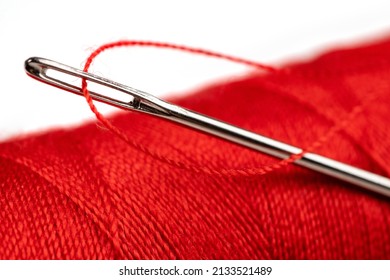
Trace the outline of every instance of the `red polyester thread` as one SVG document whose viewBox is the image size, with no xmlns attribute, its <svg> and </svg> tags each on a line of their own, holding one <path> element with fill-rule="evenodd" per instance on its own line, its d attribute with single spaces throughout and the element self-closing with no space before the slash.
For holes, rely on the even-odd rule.
<svg viewBox="0 0 390 280">
<path fill-rule="evenodd" d="M 390 259 L 390 204 L 388 199 L 359 189 L 349 184 L 312 171 L 294 166 L 287 166 L 264 176 L 217 176 L 197 170 L 178 168 L 156 159 L 155 154 L 172 159 L 186 166 L 206 166 L 212 170 L 235 170 L 242 166 L 255 169 L 270 162 L 267 156 L 156 118 L 122 112 L 109 119 L 135 143 L 142 143 L 151 154 L 144 153 L 89 122 L 78 127 L 58 129 L 0 143 L 0 259 L 307 259 Z M 259 73 L 226 82 L 221 82 L 176 99 L 176 104 L 264 134 L 281 141 L 315 149 L 320 154 L 389 177 L 390 135 L 388 122 L 390 98 L 390 37 L 383 41 L 364 46 L 332 51 L 308 62 L 291 65 L 265 75 Z M 316 145 L 311 141 L 323 134 Z M 246 98 L 237 98 L 238 94 L 243 94 Z"/>
<path fill-rule="evenodd" d="M 152 156 L 161 161 L 177 167 L 213 175 L 226 176 L 248 176 L 263 175 L 288 165 L 302 158 L 307 152 L 311 151 L 325 143 L 349 124 L 357 114 L 362 111 L 363 105 L 356 105 L 344 119 L 334 125 L 326 134 L 322 135 L 306 149 L 303 149 L 301 153 L 292 155 L 276 163 L 271 164 L 258 168 L 234 169 L 227 169 L 215 170 L 202 166 L 187 165 L 166 157 L 152 152 L 141 144 L 130 140 L 124 133 L 110 123 L 97 109 L 87 89 L 87 81 L 82 78 L 82 90 L 85 97 L 90 108 L 100 122 L 109 130 L 127 143 L 140 151 Z M 83 70 L 87 72 L 94 59 L 101 53 L 112 48 L 138 46 L 171 49 L 217 58 L 252 67 L 272 73 L 278 71 L 274 67 L 257 62 L 203 49 L 162 42 L 128 40 L 120 41 L 104 44 L 91 53 L 87 59 Z"/>
</svg>

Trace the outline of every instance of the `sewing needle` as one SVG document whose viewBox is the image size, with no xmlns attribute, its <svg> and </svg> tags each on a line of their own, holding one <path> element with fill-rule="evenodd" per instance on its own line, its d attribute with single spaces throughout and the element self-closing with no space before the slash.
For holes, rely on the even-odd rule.
<svg viewBox="0 0 390 280">
<path fill-rule="evenodd" d="M 81 87 L 77 86 L 48 74 L 48 70 L 68 75 L 89 81 L 129 95 L 132 99 L 129 101 L 124 101 L 104 94 L 89 90 L 91 98 L 123 109 L 141 112 L 157 116 L 207 133 L 272 156 L 283 159 L 288 158 L 289 156 L 301 153 L 302 149 L 281 142 L 243 129 L 206 116 L 183 108 L 164 101 L 150 94 L 90 73 L 50 60 L 36 57 L 33 57 L 26 60 L 25 65 L 25 69 L 28 75 L 40 81 L 48 84 L 79 95 L 83 95 Z M 390 197 L 390 179 L 317 154 L 308 152 L 303 155 L 300 159 L 293 162 L 296 164 L 355 185 L 367 190 Z"/>
</svg>

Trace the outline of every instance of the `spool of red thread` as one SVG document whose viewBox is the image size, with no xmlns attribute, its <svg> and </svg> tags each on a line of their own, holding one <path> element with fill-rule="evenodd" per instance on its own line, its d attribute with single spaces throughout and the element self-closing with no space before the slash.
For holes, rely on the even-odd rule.
<svg viewBox="0 0 390 280">
<path fill-rule="evenodd" d="M 179 167 L 157 159 L 154 155 L 173 160 L 185 166 L 204 166 L 211 170 L 255 170 L 275 163 L 275 159 L 153 117 L 134 113 L 121 113 L 111 118 L 111 123 L 135 143 L 142 143 L 144 151 L 135 148 L 111 133 L 91 124 L 68 130 L 57 130 L 0 144 L 0 206 L 1 210 L 0 240 L 0 257 L 6 259 L 285 259 L 381 259 L 390 257 L 390 204 L 388 199 L 364 192 L 340 181 L 291 165 L 263 174 L 234 172 L 217 175 Z M 227 83 L 214 85 L 173 101 L 180 105 L 222 120 L 297 146 L 310 147 L 335 127 L 340 128 L 318 146 L 315 152 L 386 176 L 390 176 L 390 168 L 387 162 L 390 156 L 389 109 L 390 39 L 366 46 L 330 52 L 310 62 L 292 65 L 268 74 L 260 73 Z"/>
</svg>

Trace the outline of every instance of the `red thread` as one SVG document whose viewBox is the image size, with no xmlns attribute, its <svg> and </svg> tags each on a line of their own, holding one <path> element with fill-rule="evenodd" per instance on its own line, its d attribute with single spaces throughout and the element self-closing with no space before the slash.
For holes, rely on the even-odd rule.
<svg viewBox="0 0 390 280">
<path fill-rule="evenodd" d="M 326 134 L 321 136 L 318 140 L 298 154 L 294 154 L 276 163 L 257 168 L 237 169 L 228 169 L 214 170 L 207 167 L 195 166 L 191 166 L 152 152 L 148 149 L 139 143 L 134 142 L 121 131 L 107 120 L 97 109 L 87 89 L 87 83 L 84 78 L 82 81 L 82 90 L 90 108 L 100 122 L 109 130 L 131 146 L 145 153 L 154 157 L 159 160 L 174 166 L 198 172 L 203 172 L 211 175 L 234 176 L 244 176 L 263 175 L 288 165 L 302 158 L 304 154 L 317 148 L 329 140 L 338 132 L 347 126 L 352 120 L 355 115 L 361 112 L 363 105 L 357 105 L 352 110 L 344 119 L 334 125 Z M 257 62 L 232 56 L 197 48 L 161 42 L 146 41 L 124 40 L 105 44 L 99 47 L 88 57 L 84 67 L 84 71 L 88 72 L 90 66 L 95 58 L 101 53 L 106 50 L 119 47 L 124 47 L 137 46 L 173 49 L 217 58 L 253 67 L 262 70 L 270 72 L 277 72 L 276 68 Z"/>
<path fill-rule="evenodd" d="M 88 123 L 72 129 L 58 129 L 0 143 L 0 259 L 390 259 L 390 204 L 388 199 L 362 191 L 343 182 L 310 171 L 288 168 L 260 177 L 234 177 L 226 170 L 227 176 L 210 176 L 172 167 L 166 163 L 132 149 L 128 144 L 109 133 L 101 133 L 94 124 Z M 327 142 L 326 155 L 379 174 L 390 174 L 390 135 L 388 122 L 390 98 L 390 37 L 385 42 L 363 47 L 333 51 L 311 61 L 294 65 L 271 74 L 249 76 L 233 82 L 219 83 L 177 100 L 180 105 L 207 111 L 209 115 L 247 126 L 278 139 L 314 149 Z M 115 125 L 132 128 L 136 131 L 154 129 L 153 133 L 131 134 L 132 130 L 124 129 L 131 141 L 142 143 L 153 152 L 200 166 L 205 163 L 215 169 L 230 166 L 259 166 L 267 157 L 174 125 L 168 122 L 138 114 L 131 115 L 134 121 L 129 124 L 129 114 L 118 114 L 112 118 Z M 179 153 L 164 145 L 158 145 L 160 135 L 166 137 L 162 143 L 174 143 Z M 235 103 L 229 101 L 244 93 L 246 98 L 237 98 Z M 314 135 L 323 135 L 313 144 Z M 241 107 L 240 114 L 231 114 Z M 183 154 L 192 156 L 189 161 Z M 344 128 L 343 133 L 335 134 Z"/>
</svg>

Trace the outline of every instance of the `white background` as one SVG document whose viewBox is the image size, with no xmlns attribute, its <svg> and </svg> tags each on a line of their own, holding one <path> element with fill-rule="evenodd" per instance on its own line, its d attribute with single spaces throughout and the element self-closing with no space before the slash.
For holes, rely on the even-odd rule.
<svg viewBox="0 0 390 280">
<path fill-rule="evenodd" d="M 291 279 L 310 280 L 314 279 L 319 280 L 340 279 L 367 280 L 371 279 L 380 280 L 388 280 L 390 271 L 390 261 L 371 261 L 367 260 L 363 261 L 314 261 L 307 260 L 305 261 L 267 261 L 245 260 L 207 261 L 185 260 L 179 261 L 159 260 L 157 261 L 4 261 L 0 262 L 0 276 L 3 279 L 22 279 L 59 280 L 94 279 L 98 280 L 103 279 L 167 279 L 180 280 L 195 279 L 193 280 L 211 279 L 224 280 L 229 279 L 256 280 L 260 279 L 269 280 L 278 280 Z M 160 267 L 164 269 L 171 269 L 177 266 L 183 273 L 183 269 L 203 269 L 203 276 L 186 276 L 182 275 L 170 276 L 145 276 L 119 275 L 119 270 L 125 266 L 133 269 L 140 268 L 159 269 Z M 213 275 L 213 267 L 271 267 L 272 271 L 270 275 L 265 276 L 259 275 L 243 275 L 239 276 L 225 275 Z"/>
<path fill-rule="evenodd" d="M 299 59 L 307 59 L 333 46 L 341 46 L 390 34 L 390 1 L 302 1 L 181 1 L 177 0 L 163 1 L 56 1 L 0 0 L 0 51 L 1 55 L 0 72 L 0 141 L 32 131 L 38 131 L 52 127 L 75 125 L 94 118 L 84 100 L 78 96 L 42 84 L 26 76 L 23 67 L 24 60 L 31 56 L 41 56 L 80 68 L 92 49 L 104 43 L 121 39 L 155 40 L 195 46 L 272 64 Z M 92 69 L 93 72 L 157 95 L 180 94 L 217 79 L 246 71 L 246 69 L 232 64 L 170 51 L 137 48 L 110 51 L 98 58 Z M 99 106 L 100 110 L 107 113 L 109 109 Z"/>
</svg>

